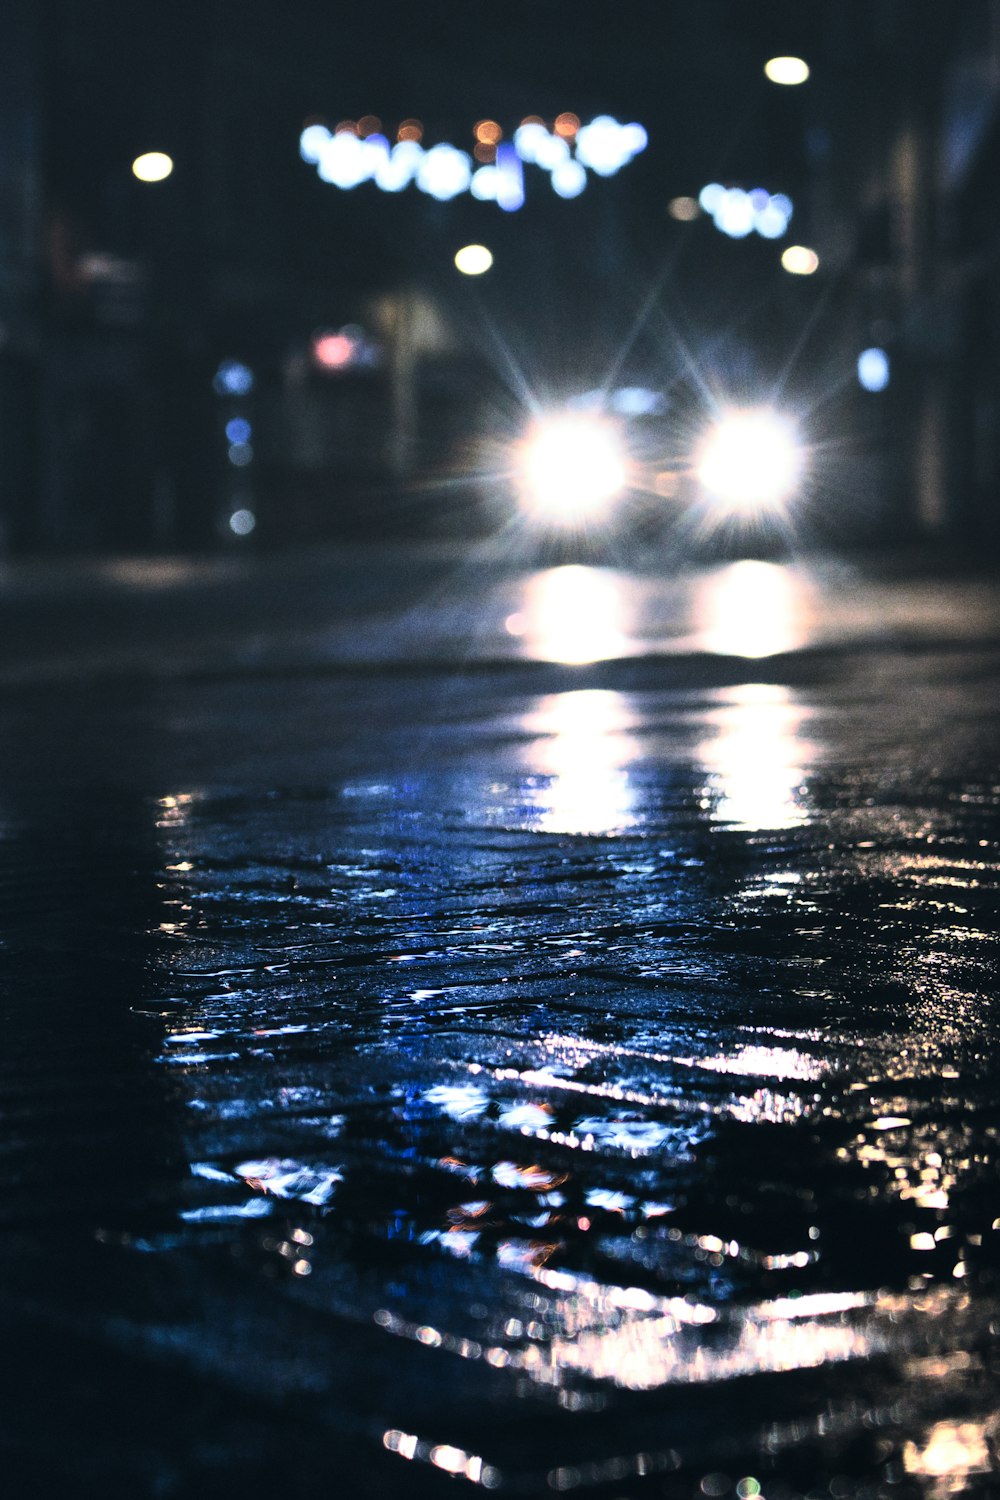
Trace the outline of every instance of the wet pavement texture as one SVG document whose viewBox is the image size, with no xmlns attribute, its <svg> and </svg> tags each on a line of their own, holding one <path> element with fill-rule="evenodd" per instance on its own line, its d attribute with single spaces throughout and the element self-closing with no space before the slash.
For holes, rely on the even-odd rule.
<svg viewBox="0 0 1000 1500">
<path fill-rule="evenodd" d="M 997 886 L 1000 851 L 1000 587 L 964 576 L 878 578 L 846 564 L 729 563 L 676 573 L 570 566 L 522 571 L 421 551 L 252 567 L 124 564 L 67 575 L 10 570 L 2 592 L 0 890 L 4 958 L 0 1320 L 9 1378 L 0 1448 L 5 1473 L 43 1494 L 178 1497 L 316 1492 L 407 1497 L 448 1493 L 856 1500 L 998 1494 L 1000 1275 Z"/>
</svg>

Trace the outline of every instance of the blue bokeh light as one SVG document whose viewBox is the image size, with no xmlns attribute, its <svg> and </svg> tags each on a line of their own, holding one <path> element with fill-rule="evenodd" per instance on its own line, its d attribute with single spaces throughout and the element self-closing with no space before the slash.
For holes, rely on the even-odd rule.
<svg viewBox="0 0 1000 1500">
<path fill-rule="evenodd" d="M 861 352 L 857 361 L 857 377 L 862 388 L 871 393 L 881 392 L 888 386 L 890 379 L 890 363 L 888 355 L 885 350 L 879 347 L 870 347 Z"/>
<path fill-rule="evenodd" d="M 579 161 L 567 160 L 558 165 L 551 174 L 551 186 L 558 196 L 564 199 L 571 199 L 577 197 L 585 190 L 587 182 L 587 172 Z"/>
<path fill-rule="evenodd" d="M 218 395 L 245 395 L 250 393 L 254 386 L 254 376 L 249 367 L 237 360 L 228 359 L 220 362 L 213 381 L 213 388 Z"/>
<path fill-rule="evenodd" d="M 363 138 L 346 125 L 333 133 L 321 123 L 307 125 L 300 134 L 299 149 L 303 160 L 314 163 L 320 179 L 345 191 L 372 180 L 380 190 L 396 194 L 411 184 L 443 203 L 467 191 L 479 201 L 493 201 L 509 213 L 522 207 L 525 200 L 523 164 L 530 163 L 549 173 L 552 189 L 561 199 L 576 198 L 585 188 L 588 171 L 607 178 L 614 175 L 649 144 L 646 129 L 636 122 L 623 124 L 606 114 L 575 130 L 573 145 L 557 127 L 554 131 L 535 118 L 516 128 L 512 140 L 497 145 L 496 161 L 477 168 L 468 153 L 444 141 L 426 150 L 416 139 L 406 139 L 393 144 L 378 130 Z"/>
<path fill-rule="evenodd" d="M 418 169 L 416 180 L 418 188 L 439 201 L 446 201 L 468 190 L 471 184 L 472 166 L 469 156 L 452 146 L 443 143 L 433 147 L 425 153 Z"/>
<path fill-rule="evenodd" d="M 508 212 L 516 211 L 523 206 L 525 199 L 522 163 L 513 145 L 505 143 L 498 146 L 496 159 L 497 181 L 496 201 L 502 209 Z"/>
</svg>

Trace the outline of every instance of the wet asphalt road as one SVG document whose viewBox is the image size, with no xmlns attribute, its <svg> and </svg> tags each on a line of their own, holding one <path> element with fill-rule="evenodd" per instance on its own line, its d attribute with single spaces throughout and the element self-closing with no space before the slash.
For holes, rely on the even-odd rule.
<svg viewBox="0 0 1000 1500">
<path fill-rule="evenodd" d="M 244 564 L 141 564 L 7 569 L 0 582 L 2 1016 L 0 1314 L 9 1380 L 0 1435 L 4 1472 L 34 1494 L 191 1497 L 307 1492 L 408 1497 L 439 1493 L 812 1497 L 994 1496 L 1000 1488 L 997 891 L 1000 850 L 1000 587 L 981 579 L 831 563 L 732 563 L 694 569 L 518 568 L 484 553 L 427 548 Z"/>
</svg>

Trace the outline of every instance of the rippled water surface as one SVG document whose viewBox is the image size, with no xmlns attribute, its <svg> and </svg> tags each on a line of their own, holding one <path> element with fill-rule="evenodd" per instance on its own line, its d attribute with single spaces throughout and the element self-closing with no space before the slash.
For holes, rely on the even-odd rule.
<svg viewBox="0 0 1000 1500">
<path fill-rule="evenodd" d="M 17 697 L 5 733 L 16 772 L 0 814 L 5 949 L 2 1317 L 16 1386 L 4 1451 L 12 1472 L 61 1478 L 66 1494 L 270 1493 L 311 1481 L 318 1492 L 415 1496 L 447 1484 L 521 1494 L 813 1497 L 991 1495 L 997 1492 L 998 1171 L 997 1000 L 998 774 L 996 664 L 991 653 L 881 651 L 790 674 L 751 662 L 723 683 L 603 670 L 531 675 L 184 681 Z"/>
</svg>

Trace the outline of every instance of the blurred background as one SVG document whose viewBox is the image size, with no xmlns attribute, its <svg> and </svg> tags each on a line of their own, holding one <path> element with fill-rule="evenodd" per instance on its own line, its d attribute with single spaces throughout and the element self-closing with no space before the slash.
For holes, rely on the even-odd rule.
<svg viewBox="0 0 1000 1500">
<path fill-rule="evenodd" d="M 120 0 L 6 0 L 0 19 L 0 544 L 7 554 L 274 548 L 348 535 L 472 535 L 504 522 L 510 445 L 537 411 L 567 404 L 611 414 L 629 427 L 642 524 L 672 525 L 695 432 L 722 407 L 764 403 L 792 413 L 809 447 L 808 497 L 798 520 L 808 536 L 853 545 L 939 541 L 998 555 L 1000 290 L 995 183 L 1000 162 L 1000 6 L 989 0 L 948 7 L 922 0 L 731 0 L 526 3 L 342 6 L 308 0 L 139 6 Z"/>
</svg>

